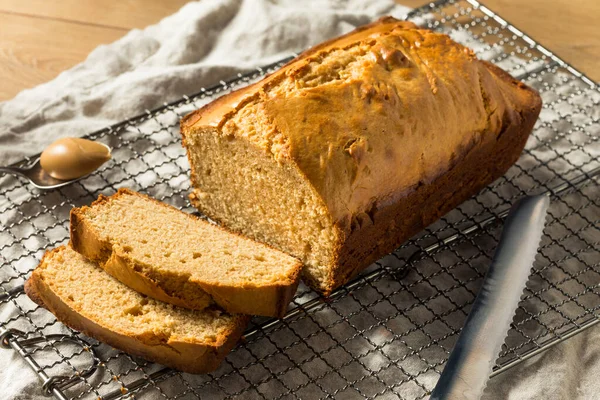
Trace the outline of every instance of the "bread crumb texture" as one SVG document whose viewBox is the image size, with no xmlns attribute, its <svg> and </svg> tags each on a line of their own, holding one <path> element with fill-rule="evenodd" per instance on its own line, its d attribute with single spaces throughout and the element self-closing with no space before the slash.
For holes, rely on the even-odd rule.
<svg viewBox="0 0 600 400">
<path fill-rule="evenodd" d="M 122 335 L 136 338 L 148 344 L 156 344 L 172 342 L 197 343 L 220 347 L 238 321 L 238 317 L 227 314 L 220 310 L 209 308 L 201 311 L 184 309 L 151 299 L 132 290 L 109 275 L 69 247 L 61 247 L 45 255 L 43 263 L 34 271 L 50 290 L 75 312 L 104 328 Z"/>
<path fill-rule="evenodd" d="M 159 280 L 172 280 L 174 284 L 168 286 L 183 288 L 188 280 L 199 281 L 206 284 L 240 286 L 262 286 L 277 283 L 288 283 L 298 266 L 298 261 L 286 254 L 224 230 L 214 225 L 195 217 L 131 191 L 122 190 L 117 194 L 94 203 L 92 207 L 81 207 L 81 213 L 101 240 L 108 242 L 122 254 L 134 260 L 142 268 L 147 267 L 144 273 Z"/>
</svg>

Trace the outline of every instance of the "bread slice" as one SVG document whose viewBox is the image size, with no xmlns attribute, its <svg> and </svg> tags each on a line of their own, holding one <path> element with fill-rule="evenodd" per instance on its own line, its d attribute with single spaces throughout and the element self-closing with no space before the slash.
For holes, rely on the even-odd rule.
<svg viewBox="0 0 600 400">
<path fill-rule="evenodd" d="M 124 351 L 189 373 L 203 373 L 215 370 L 240 337 L 248 321 L 248 317 L 240 315 L 230 315 L 212 307 L 201 311 L 185 309 L 154 300 L 136 292 L 110 276 L 97 266 L 67 246 L 62 246 L 46 253 L 41 262 L 26 282 L 25 289 L 30 298 L 53 313 L 62 322 L 74 329 Z"/>
<path fill-rule="evenodd" d="M 310 285 L 326 294 L 348 281 L 351 277 L 504 174 L 519 157 L 540 111 L 541 99 L 536 92 L 497 67 L 477 59 L 471 50 L 453 41 L 446 35 L 422 29 L 411 23 L 387 17 L 343 36 L 314 47 L 261 81 L 221 97 L 182 119 L 181 130 L 190 165 L 193 191 L 189 199 L 201 212 L 232 230 L 280 249 L 302 260 L 305 266 L 303 276 Z"/>
<path fill-rule="evenodd" d="M 74 208 L 71 212 L 71 246 L 87 258 L 97 263 L 113 276 L 128 286 L 151 297 L 186 308 L 199 309 L 205 308 L 210 301 L 208 295 L 228 312 L 267 316 L 283 316 L 297 288 L 301 266 L 299 261 L 281 252 L 224 230 L 217 226 L 148 197 L 127 189 L 121 189 L 110 198 L 102 195 L 89 207 Z"/>
</svg>

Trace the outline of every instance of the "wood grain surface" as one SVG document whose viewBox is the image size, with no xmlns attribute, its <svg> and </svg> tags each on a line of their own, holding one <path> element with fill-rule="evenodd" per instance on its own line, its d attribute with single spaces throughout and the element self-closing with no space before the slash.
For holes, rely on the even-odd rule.
<svg viewBox="0 0 600 400">
<path fill-rule="evenodd" d="M 21 90 L 32 87 L 52 79 L 62 71 L 71 67 L 84 60 L 89 52 L 99 45 L 113 42 L 134 28 L 142 28 L 176 12 L 187 0 L 20 0 L 0 0 L 0 101 L 12 98 Z M 600 33 L 597 22 L 600 17 L 600 0 L 483 0 L 484 4 L 559 56 L 569 62 L 595 80 L 600 82 Z M 427 3 L 422 0 L 397 0 L 402 4 L 413 7 Z"/>
</svg>

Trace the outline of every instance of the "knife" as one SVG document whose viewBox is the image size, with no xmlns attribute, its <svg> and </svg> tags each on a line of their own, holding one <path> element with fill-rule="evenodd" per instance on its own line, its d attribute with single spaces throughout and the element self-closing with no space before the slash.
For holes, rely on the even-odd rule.
<svg viewBox="0 0 600 400">
<path fill-rule="evenodd" d="M 430 396 L 430 400 L 477 400 L 481 397 L 512 322 L 521 296 L 528 280 L 542 235 L 550 199 L 544 195 L 539 195 L 522 198 L 513 205 L 507 217 L 497 249 L 468 317 L 436 386 Z"/>
</svg>

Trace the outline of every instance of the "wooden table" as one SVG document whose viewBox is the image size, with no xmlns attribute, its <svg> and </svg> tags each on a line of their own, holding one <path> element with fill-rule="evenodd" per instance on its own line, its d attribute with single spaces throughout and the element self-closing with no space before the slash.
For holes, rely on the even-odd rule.
<svg viewBox="0 0 600 400">
<path fill-rule="evenodd" d="M 84 60 L 88 53 L 99 45 L 113 42 L 134 28 L 143 28 L 178 10 L 187 0 L 20 0 L 0 0 L 0 93 L 0 101 L 12 98 L 20 91 L 50 80 L 61 72 Z M 600 81 L 599 61 L 600 57 L 600 29 L 596 27 L 600 16 L 600 0 L 483 0 L 484 4 L 596 81 Z M 399 3 L 414 7 L 424 4 L 424 0 L 398 0 Z"/>
</svg>

